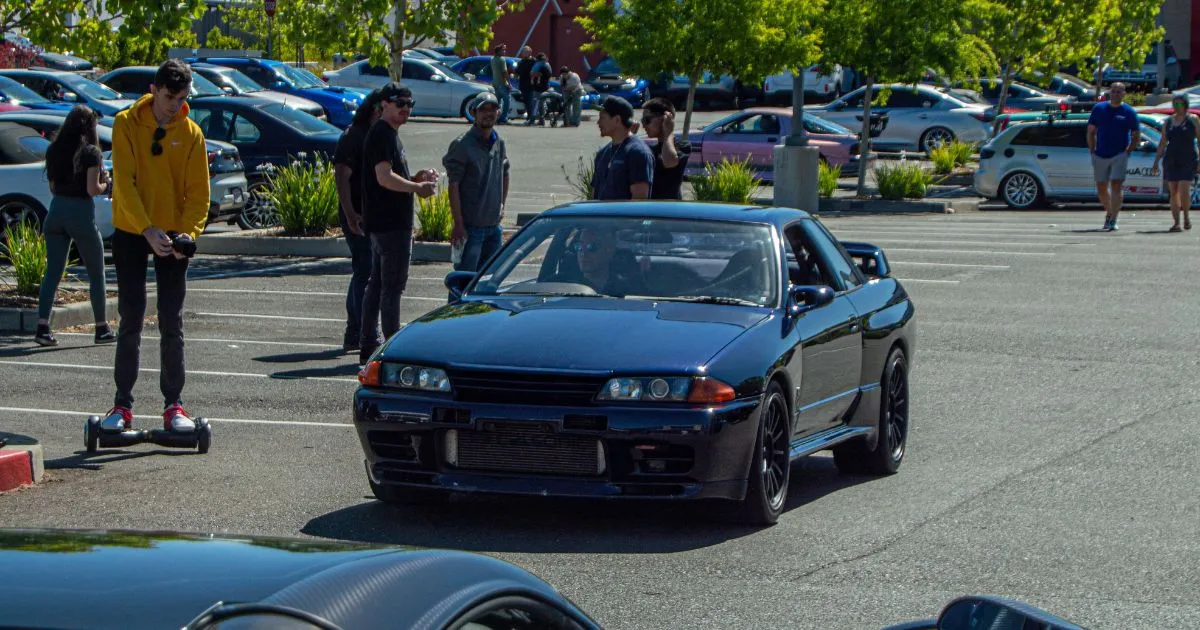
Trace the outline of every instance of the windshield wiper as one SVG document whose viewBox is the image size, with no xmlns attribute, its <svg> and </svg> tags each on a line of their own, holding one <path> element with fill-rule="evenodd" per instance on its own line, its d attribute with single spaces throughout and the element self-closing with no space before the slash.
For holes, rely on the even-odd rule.
<svg viewBox="0 0 1200 630">
<path fill-rule="evenodd" d="M 630 295 L 626 298 L 663 301 L 672 301 L 709 304 L 745 306 L 762 307 L 762 304 L 741 298 L 718 296 L 676 296 L 672 297 L 662 296 L 640 296 Z"/>
</svg>

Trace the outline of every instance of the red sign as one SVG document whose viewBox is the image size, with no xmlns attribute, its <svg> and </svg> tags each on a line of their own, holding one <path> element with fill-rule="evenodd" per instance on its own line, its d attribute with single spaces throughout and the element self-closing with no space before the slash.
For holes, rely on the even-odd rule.
<svg viewBox="0 0 1200 630">
<path fill-rule="evenodd" d="M 276 10 L 276 0 L 264 0 L 264 8 L 266 13 L 268 17 L 274 17 Z"/>
</svg>

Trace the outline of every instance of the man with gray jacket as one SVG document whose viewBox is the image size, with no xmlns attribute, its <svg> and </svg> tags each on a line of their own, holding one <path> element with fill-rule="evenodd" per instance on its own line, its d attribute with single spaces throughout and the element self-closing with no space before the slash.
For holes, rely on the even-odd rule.
<svg viewBox="0 0 1200 630">
<path fill-rule="evenodd" d="M 451 237 L 452 243 L 462 246 L 461 258 L 455 265 L 455 270 L 476 271 L 499 249 L 502 239 L 501 221 L 509 188 L 509 163 L 504 140 L 500 138 L 494 128 L 501 106 L 495 95 L 485 92 L 470 103 L 469 107 L 474 117 L 474 125 L 451 143 L 443 160 L 449 181 L 449 196 L 454 225 Z"/>
</svg>

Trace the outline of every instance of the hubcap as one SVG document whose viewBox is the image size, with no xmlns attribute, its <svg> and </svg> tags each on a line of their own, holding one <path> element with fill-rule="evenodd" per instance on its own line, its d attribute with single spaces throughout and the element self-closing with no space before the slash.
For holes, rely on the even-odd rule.
<svg viewBox="0 0 1200 630">
<path fill-rule="evenodd" d="M 257 228 L 262 228 L 280 225 L 280 219 L 272 200 L 263 194 L 263 188 L 259 186 L 250 189 L 246 205 L 242 211 L 244 217 L 248 225 Z"/>
<path fill-rule="evenodd" d="M 1006 199 L 1011 205 L 1019 207 L 1025 207 L 1031 205 L 1037 196 L 1037 184 L 1033 177 L 1024 173 L 1020 173 L 1010 177 L 1005 186 L 1005 195 Z"/>
<path fill-rule="evenodd" d="M 892 455 L 893 460 L 899 461 L 903 456 L 906 442 L 908 419 L 907 380 L 903 365 L 897 362 L 893 368 L 888 388 L 885 423 L 891 439 Z"/>
<path fill-rule="evenodd" d="M 786 497 L 786 483 L 789 461 L 787 423 L 782 401 L 776 397 L 771 400 L 764 421 L 762 447 L 762 484 L 772 509 L 780 509 Z"/>
<path fill-rule="evenodd" d="M 40 223 L 35 211 L 27 203 L 20 201 L 11 201 L 4 204 L 0 209 L 0 236 L 2 236 L 4 230 L 10 228 L 15 228 L 21 224 L 26 223 L 36 226 Z"/>
<path fill-rule="evenodd" d="M 926 141 L 926 150 L 940 147 L 952 141 L 952 135 L 949 131 L 942 129 L 934 129 L 928 133 Z"/>
</svg>

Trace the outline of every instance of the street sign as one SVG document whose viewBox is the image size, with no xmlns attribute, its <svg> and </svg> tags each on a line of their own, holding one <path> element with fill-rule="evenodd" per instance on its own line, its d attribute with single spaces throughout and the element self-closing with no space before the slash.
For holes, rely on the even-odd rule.
<svg viewBox="0 0 1200 630">
<path fill-rule="evenodd" d="M 276 10 L 276 0 L 264 0 L 264 7 L 267 17 L 274 17 Z"/>
</svg>

